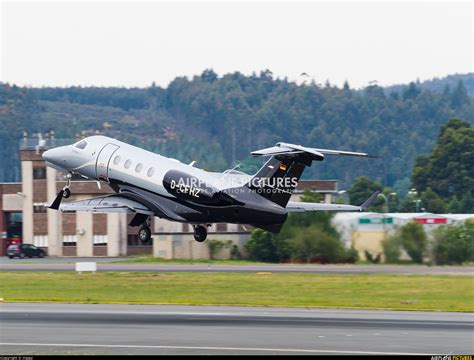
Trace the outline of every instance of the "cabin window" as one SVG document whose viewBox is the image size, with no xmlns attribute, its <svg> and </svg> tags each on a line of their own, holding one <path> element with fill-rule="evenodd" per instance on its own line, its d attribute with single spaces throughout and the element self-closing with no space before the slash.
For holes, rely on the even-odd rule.
<svg viewBox="0 0 474 360">
<path fill-rule="evenodd" d="M 127 159 L 124 165 L 124 166 L 126 169 L 130 168 L 131 164 L 132 164 L 132 160 L 131 159 Z"/>
<path fill-rule="evenodd" d="M 113 163 L 116 165 L 118 165 L 120 161 L 121 157 L 118 155 L 114 158 Z"/>
<path fill-rule="evenodd" d="M 147 172 L 147 175 L 148 177 L 152 177 L 154 173 L 154 168 L 152 167 L 150 167 Z"/>
<path fill-rule="evenodd" d="M 143 165 L 142 163 L 138 163 L 136 166 L 135 170 L 136 172 L 140 172 L 142 170 L 143 166 Z"/>
<path fill-rule="evenodd" d="M 82 149 L 85 149 L 87 146 L 87 141 L 83 140 L 79 142 L 75 145 L 76 148 L 84 150 Z"/>
</svg>

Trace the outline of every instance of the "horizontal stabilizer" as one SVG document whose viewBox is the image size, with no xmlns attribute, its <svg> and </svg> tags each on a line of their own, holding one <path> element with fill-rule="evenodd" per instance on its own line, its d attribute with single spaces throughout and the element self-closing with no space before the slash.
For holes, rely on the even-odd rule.
<svg viewBox="0 0 474 360">
<path fill-rule="evenodd" d="M 353 211 L 355 212 L 363 210 L 360 206 L 339 204 L 321 203 L 297 202 L 288 202 L 286 209 L 289 212 L 297 212 L 320 211 Z"/>
<path fill-rule="evenodd" d="M 292 156 L 296 156 L 304 154 L 311 158 L 311 160 L 322 161 L 325 154 L 330 155 L 357 156 L 365 157 L 369 156 L 367 153 L 355 152 L 336 150 L 313 148 L 306 147 L 299 145 L 292 144 L 279 142 L 273 147 L 263 149 L 251 152 L 251 155 L 256 157 L 259 156 L 276 156 L 281 155 Z"/>
<path fill-rule="evenodd" d="M 319 211 L 353 211 L 351 212 L 365 211 L 372 203 L 378 195 L 380 191 L 375 191 L 362 205 L 358 206 L 352 205 L 338 204 L 320 203 L 298 202 L 288 202 L 286 209 L 289 212 L 296 212 Z"/>
</svg>

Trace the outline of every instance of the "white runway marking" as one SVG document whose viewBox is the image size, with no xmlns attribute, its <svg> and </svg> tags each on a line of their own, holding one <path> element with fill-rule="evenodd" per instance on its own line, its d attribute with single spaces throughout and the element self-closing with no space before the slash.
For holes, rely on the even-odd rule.
<svg viewBox="0 0 474 360">
<path fill-rule="evenodd" d="M 166 349 L 189 350 L 213 350 L 236 351 L 251 351 L 274 352 L 284 352 L 307 353 L 322 353 L 345 354 L 379 355 L 428 355 L 430 354 L 418 353 L 392 352 L 362 351 L 338 350 L 306 349 L 295 349 L 273 348 L 261 348 L 219 347 L 203 346 L 199 347 L 189 346 L 178 346 L 156 345 L 125 345 L 103 344 L 55 344 L 33 343 L 0 343 L 1 346 L 20 346 L 65 347 L 84 347 L 107 348 L 132 348 L 155 349 Z"/>
</svg>

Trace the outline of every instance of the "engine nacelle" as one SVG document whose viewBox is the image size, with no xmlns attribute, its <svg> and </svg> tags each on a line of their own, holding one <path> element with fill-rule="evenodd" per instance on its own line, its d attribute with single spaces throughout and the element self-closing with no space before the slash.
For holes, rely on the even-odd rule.
<svg viewBox="0 0 474 360">
<path fill-rule="evenodd" d="M 215 188 L 206 184 L 196 177 L 184 172 L 177 170 L 170 170 L 163 176 L 163 185 L 168 192 L 173 195 L 184 200 L 206 205 L 230 205 L 234 203 L 234 200 L 226 194 L 221 192 Z"/>
</svg>

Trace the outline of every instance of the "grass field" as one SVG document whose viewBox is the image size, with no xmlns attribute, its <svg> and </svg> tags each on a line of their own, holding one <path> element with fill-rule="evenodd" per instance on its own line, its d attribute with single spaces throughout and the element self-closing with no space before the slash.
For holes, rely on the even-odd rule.
<svg viewBox="0 0 474 360">
<path fill-rule="evenodd" d="M 0 276 L 0 296 L 7 302 L 23 302 L 27 301 L 48 302 L 93 303 L 170 304 L 256 306 L 319 307 L 342 308 L 419 310 L 474 311 L 474 278 L 463 276 L 378 275 L 347 275 L 212 273 L 115 273 L 111 272 L 81 275 L 71 272 L 13 272 L 1 271 Z"/>
</svg>

